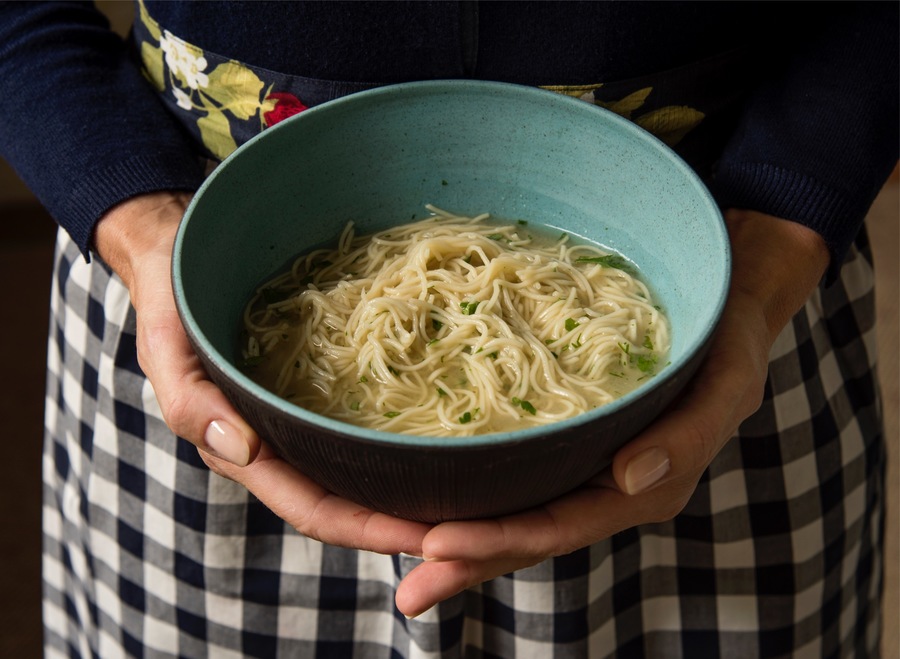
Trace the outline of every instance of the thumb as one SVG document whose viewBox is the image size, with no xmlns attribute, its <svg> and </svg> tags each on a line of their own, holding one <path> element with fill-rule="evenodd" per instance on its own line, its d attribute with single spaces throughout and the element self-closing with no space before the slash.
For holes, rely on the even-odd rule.
<svg viewBox="0 0 900 659">
<path fill-rule="evenodd" d="M 171 430 L 203 450 L 238 466 L 245 466 L 254 460 L 260 450 L 260 439 L 256 433 L 237 412 L 222 392 L 208 377 L 192 347 L 174 309 L 161 313 L 151 307 L 138 314 L 138 359 L 156 394 L 163 417 Z"/>
</svg>

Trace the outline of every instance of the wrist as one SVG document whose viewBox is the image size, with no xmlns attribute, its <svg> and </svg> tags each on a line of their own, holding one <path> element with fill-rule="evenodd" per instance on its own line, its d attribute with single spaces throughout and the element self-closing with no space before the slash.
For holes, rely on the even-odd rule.
<svg viewBox="0 0 900 659">
<path fill-rule="evenodd" d="M 93 246 L 95 252 L 123 281 L 130 290 L 133 280 L 135 266 L 138 261 L 151 254 L 170 256 L 176 232 L 192 195 L 188 193 L 164 191 L 141 195 L 121 202 L 106 212 L 97 223 L 94 233 Z"/>
<path fill-rule="evenodd" d="M 830 261 L 829 251 L 822 236 L 801 224 L 754 211 L 730 209 L 725 212 L 725 221 L 728 228 L 733 253 L 732 294 L 751 297 L 760 307 L 769 331 L 769 338 L 772 342 L 777 335 L 803 305 L 822 279 Z"/>
</svg>

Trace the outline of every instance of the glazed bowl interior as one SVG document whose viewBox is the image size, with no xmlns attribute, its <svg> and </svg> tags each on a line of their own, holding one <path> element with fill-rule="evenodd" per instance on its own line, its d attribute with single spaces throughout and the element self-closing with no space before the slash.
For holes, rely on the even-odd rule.
<svg viewBox="0 0 900 659">
<path fill-rule="evenodd" d="M 507 84 L 466 81 L 436 81 L 393 85 L 353 95 L 310 109 L 264 132 L 240 148 L 212 173 L 189 207 L 177 237 L 173 263 L 173 282 L 179 311 L 192 342 L 213 377 L 288 424 L 294 419 L 309 432 L 352 438 L 376 447 L 455 451 L 513 446 L 563 430 L 587 432 L 606 417 L 633 407 L 633 415 L 649 420 L 658 410 L 639 409 L 648 391 L 665 386 L 679 390 L 695 367 L 720 316 L 728 285 L 730 250 L 719 210 L 701 181 L 671 150 L 631 123 L 596 106 L 547 91 Z M 463 438 L 429 438 L 368 430 L 331 420 L 295 406 L 260 388 L 237 368 L 240 314 L 255 288 L 299 254 L 334 242 L 348 220 L 355 222 L 359 235 L 426 216 L 426 203 L 464 215 L 485 212 L 502 219 L 521 219 L 609 247 L 635 263 L 668 314 L 673 332 L 668 365 L 646 385 L 611 404 L 554 426 Z M 609 446 L 618 446 L 626 439 L 610 437 Z"/>
</svg>

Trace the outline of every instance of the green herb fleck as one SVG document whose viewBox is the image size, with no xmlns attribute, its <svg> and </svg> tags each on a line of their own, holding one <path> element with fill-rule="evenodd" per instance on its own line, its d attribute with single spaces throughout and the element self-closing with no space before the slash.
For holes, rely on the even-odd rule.
<svg viewBox="0 0 900 659">
<path fill-rule="evenodd" d="M 657 357 L 654 355 L 637 355 L 636 362 L 637 368 L 644 373 L 651 373 L 653 370 L 657 362 Z"/>
<path fill-rule="evenodd" d="M 536 415 L 536 408 L 528 401 L 513 397 L 511 401 L 513 405 L 521 407 L 525 411 L 533 415 Z"/>
<path fill-rule="evenodd" d="M 605 267 L 613 268 L 625 271 L 631 271 L 631 266 L 624 258 L 616 254 L 609 254 L 609 255 L 594 257 L 580 257 L 576 259 L 576 263 L 588 263 L 599 264 Z"/>
<path fill-rule="evenodd" d="M 388 364 L 388 370 L 391 374 L 395 376 L 399 376 L 399 372 L 392 366 Z"/>
<path fill-rule="evenodd" d="M 461 310 L 464 315 L 471 315 L 475 313 L 479 303 L 478 301 L 466 302 L 465 301 L 460 303 Z"/>
<path fill-rule="evenodd" d="M 567 318 L 565 321 L 565 331 L 570 332 L 579 326 L 579 323 L 572 318 Z"/>
<path fill-rule="evenodd" d="M 441 388 L 437 386 L 436 390 L 439 397 L 442 397 L 447 396 L 447 392 Z"/>
<path fill-rule="evenodd" d="M 472 414 L 468 411 L 463 414 L 463 415 L 459 417 L 459 422 L 460 424 L 464 424 L 469 423 L 472 419 Z"/>
<path fill-rule="evenodd" d="M 443 323 L 439 320 L 436 318 L 432 318 L 432 327 L 435 331 L 439 331 L 443 327 Z"/>
<path fill-rule="evenodd" d="M 500 233 L 494 233 L 487 236 L 488 239 L 496 241 L 504 240 L 504 236 Z"/>
<path fill-rule="evenodd" d="M 394 411 L 391 411 L 384 413 L 383 417 L 390 418 L 394 418 L 400 415 L 401 413 L 402 412 Z"/>
<path fill-rule="evenodd" d="M 362 376 L 361 376 L 358 382 L 359 383 L 367 383 L 368 381 L 367 377 L 364 375 Z"/>
<path fill-rule="evenodd" d="M 356 411 L 360 410 L 360 401 L 353 401 L 350 405 L 351 410 Z"/>
<path fill-rule="evenodd" d="M 646 348 L 650 350 L 653 350 L 653 343 L 649 335 L 645 335 L 642 345 Z"/>
</svg>

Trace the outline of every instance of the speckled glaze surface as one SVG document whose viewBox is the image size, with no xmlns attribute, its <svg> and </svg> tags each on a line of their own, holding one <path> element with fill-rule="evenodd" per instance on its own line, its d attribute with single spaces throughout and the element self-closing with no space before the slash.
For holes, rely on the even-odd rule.
<svg viewBox="0 0 900 659">
<path fill-rule="evenodd" d="M 289 461 L 330 490 L 378 510 L 428 522 L 503 514 L 544 502 L 579 485 L 607 464 L 617 448 L 648 424 L 685 385 L 700 362 L 724 304 L 730 269 L 727 235 L 716 205 L 698 178 L 673 152 L 638 127 L 601 108 L 550 92 L 509 84 L 472 81 L 431 81 L 389 86 L 349 96 L 306 111 L 266 131 L 237 150 L 208 179 L 188 209 L 176 241 L 172 273 L 177 305 L 189 336 L 211 376 L 255 428 Z M 429 438 L 372 431 L 327 419 L 281 400 L 249 380 L 235 366 L 241 312 L 253 288 L 300 253 L 335 240 L 346 221 L 353 220 L 361 233 L 423 217 L 427 202 L 458 213 L 481 213 L 542 224 L 613 248 L 635 262 L 664 305 L 672 325 L 671 363 L 645 386 L 610 405 L 565 422 L 526 431 L 461 438 Z"/>
</svg>

